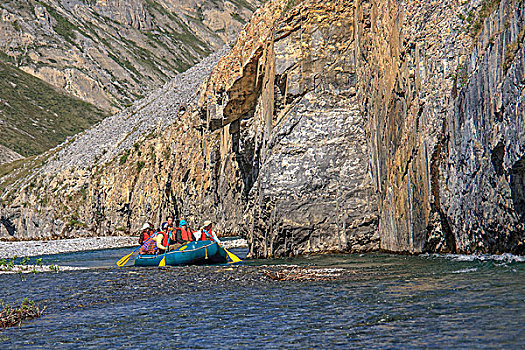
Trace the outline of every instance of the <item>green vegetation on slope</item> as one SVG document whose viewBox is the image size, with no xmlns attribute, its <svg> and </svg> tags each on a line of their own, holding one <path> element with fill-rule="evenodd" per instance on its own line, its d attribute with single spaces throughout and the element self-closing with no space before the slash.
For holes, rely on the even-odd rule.
<svg viewBox="0 0 525 350">
<path fill-rule="evenodd" d="M 469 23 L 469 30 L 470 34 L 473 38 L 477 38 L 483 28 L 483 24 L 486 18 L 493 12 L 497 9 L 501 1 L 502 0 L 483 0 L 477 12 L 478 13 L 471 12 L 466 19 Z"/>
<path fill-rule="evenodd" d="M 64 38 L 69 42 L 73 44 L 76 36 L 74 31 L 79 29 L 67 20 L 66 18 L 62 16 L 52 7 L 43 2 L 37 2 L 46 8 L 49 13 L 55 20 L 54 29 L 56 33 Z"/>
<path fill-rule="evenodd" d="M 221 0 L 187 2 L 183 1 L 157 0 L 109 1 L 103 4 L 96 0 L 65 1 L 61 0 L 1 0 L 0 11 L 5 18 L 0 24 L 0 37 L 3 43 L 0 47 L 0 54 L 8 55 L 10 62 L 28 72 L 35 72 L 41 79 L 62 88 L 60 75 L 75 69 L 75 73 L 69 76 L 70 81 L 67 91 L 107 111 L 116 112 L 169 81 L 179 73 L 185 71 L 222 46 L 222 42 L 239 30 L 262 0 L 235 0 L 228 2 Z M 215 29 L 222 20 L 223 27 Z M 229 32 L 224 35 L 226 27 Z"/>
<path fill-rule="evenodd" d="M 12 66 L 0 59 L 0 143 L 25 157 L 39 154 L 63 142 L 66 138 L 82 131 L 106 117 L 105 112 L 90 104 L 70 96 L 47 83 Z"/>
</svg>

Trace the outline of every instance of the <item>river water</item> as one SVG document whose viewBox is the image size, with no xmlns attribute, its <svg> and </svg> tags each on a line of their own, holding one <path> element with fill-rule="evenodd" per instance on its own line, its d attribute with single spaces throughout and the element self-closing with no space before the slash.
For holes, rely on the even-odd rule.
<svg viewBox="0 0 525 350">
<path fill-rule="evenodd" d="M 253 260 L 238 265 L 153 268 L 115 267 L 115 261 L 132 250 L 128 249 L 109 250 L 63 254 L 43 257 L 43 263 L 89 267 L 84 270 L 18 275 L 0 275 L 1 298 L 9 303 L 28 297 L 47 309 L 41 318 L 25 322 L 21 327 L 0 331 L 0 349 L 205 349 L 316 349 L 525 349 L 525 258 L 513 256 L 408 256 L 380 254 L 315 256 L 291 259 Z M 246 249 L 231 249 L 238 255 L 246 255 Z"/>
</svg>

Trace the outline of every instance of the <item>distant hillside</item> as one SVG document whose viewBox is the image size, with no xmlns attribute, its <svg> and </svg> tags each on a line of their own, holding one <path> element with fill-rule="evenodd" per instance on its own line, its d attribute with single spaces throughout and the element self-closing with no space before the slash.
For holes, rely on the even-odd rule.
<svg viewBox="0 0 525 350">
<path fill-rule="evenodd" d="M 74 135 L 106 117 L 107 113 L 88 103 L 71 96 L 53 86 L 0 60 L 0 144 L 25 157 L 39 154 L 61 143 L 69 136 Z M 16 155 L 0 147 L 0 152 L 5 153 L 0 158 L 0 165 L 3 158 L 8 161 L 17 159 Z M 11 156 L 7 157 L 8 152 Z"/>
<path fill-rule="evenodd" d="M 262 1 L 256 0 L 83 0 L 1 0 L 0 5 L 0 51 L 8 55 L 11 64 L 107 111 L 116 112 L 172 79 L 178 73 L 186 70 L 234 38 Z"/>
<path fill-rule="evenodd" d="M 0 144 L 0 164 L 11 162 L 13 161 L 21 158 L 21 155 Z"/>
</svg>

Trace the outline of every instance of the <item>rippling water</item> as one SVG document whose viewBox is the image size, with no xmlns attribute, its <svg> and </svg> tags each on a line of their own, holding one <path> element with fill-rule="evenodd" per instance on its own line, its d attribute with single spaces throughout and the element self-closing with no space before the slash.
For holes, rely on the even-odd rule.
<svg viewBox="0 0 525 350">
<path fill-rule="evenodd" d="M 140 349 L 175 348 L 188 349 L 211 348 L 244 349 L 251 348 L 278 349 L 333 348 L 393 349 L 450 348 L 473 349 L 525 349 L 525 258 L 508 256 L 503 258 L 462 256 L 402 256 L 382 254 L 316 256 L 292 259 L 248 261 L 241 265 L 155 268 L 115 267 L 114 262 L 131 250 L 125 249 L 44 256 L 44 264 L 87 266 L 89 270 L 20 275 L 0 275 L 1 298 L 8 302 L 19 301 L 26 296 L 47 308 L 41 318 L 24 323 L 21 327 L 0 331 L 0 349 L 37 348 L 69 348 L 90 349 L 121 348 Z M 290 269 L 290 264 L 315 268 L 327 268 L 338 273 L 333 280 L 326 281 L 277 281 L 267 277 L 266 272 Z M 234 253 L 241 255 L 247 252 L 242 249 L 233 249 Z"/>
</svg>

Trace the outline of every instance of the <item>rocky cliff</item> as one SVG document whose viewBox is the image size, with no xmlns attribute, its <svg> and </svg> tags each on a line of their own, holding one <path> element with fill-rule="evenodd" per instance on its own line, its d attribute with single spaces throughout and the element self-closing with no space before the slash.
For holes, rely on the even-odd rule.
<svg viewBox="0 0 525 350">
<path fill-rule="evenodd" d="M 8 62 L 41 79 L 107 111 L 115 112 L 171 79 L 178 73 L 187 69 L 234 38 L 255 9 L 260 5 L 258 0 L 207 1 L 199 0 L 51 0 L 7 0 L 0 3 L 0 52 L 4 53 Z"/>
<path fill-rule="evenodd" d="M 358 9 L 359 35 L 362 111 L 371 118 L 368 125 L 372 170 L 380 198 L 380 222 L 381 249 L 416 253 L 426 251 L 451 252 L 523 252 L 525 234 L 523 230 L 521 167 L 520 162 L 523 146 L 523 76 L 524 6 L 523 1 L 409 2 L 371 2 L 360 2 Z"/>
<path fill-rule="evenodd" d="M 523 107 L 524 1 L 479 2 L 360 1 L 294 2 L 275 0 L 258 10 L 239 36 L 234 47 L 213 65 L 208 60 L 198 71 L 212 70 L 207 78 L 178 77 L 179 81 L 189 79 L 199 86 L 193 96 L 181 89 L 184 101 L 176 91 L 181 85 L 167 85 L 151 98 L 121 114 L 121 125 L 131 129 L 114 138 L 112 125 L 93 130 L 91 146 L 83 147 L 87 133 L 59 150 L 30 175 L 4 177 L 1 236 L 28 237 L 47 235 L 109 234 L 123 230 L 136 231 L 144 220 L 160 221 L 168 212 L 186 218 L 194 228 L 206 217 L 216 221 L 218 231 L 240 233 L 249 239 L 251 257 L 281 256 L 332 251 L 365 251 L 381 249 L 400 252 L 524 252 L 522 131 Z M 138 120 L 149 114 L 158 116 L 159 128 L 143 128 Z"/>
</svg>

